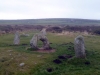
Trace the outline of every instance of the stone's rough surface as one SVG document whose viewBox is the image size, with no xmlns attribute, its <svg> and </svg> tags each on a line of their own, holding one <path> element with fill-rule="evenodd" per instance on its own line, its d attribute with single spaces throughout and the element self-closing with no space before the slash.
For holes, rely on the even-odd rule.
<svg viewBox="0 0 100 75">
<path fill-rule="evenodd" d="M 20 43 L 20 36 L 18 32 L 18 30 L 15 34 L 14 40 L 14 44 L 17 45 Z"/>
<path fill-rule="evenodd" d="M 45 35 L 46 35 L 46 28 L 45 28 L 41 30 L 40 34 Z"/>
<path fill-rule="evenodd" d="M 31 48 L 37 49 L 37 45 L 38 39 L 38 34 L 35 34 L 31 40 L 30 39 L 30 44 Z"/>
<path fill-rule="evenodd" d="M 77 58 L 85 58 L 86 56 L 85 51 L 84 40 L 83 36 L 80 35 L 76 37 L 74 43 L 75 55 Z"/>
</svg>

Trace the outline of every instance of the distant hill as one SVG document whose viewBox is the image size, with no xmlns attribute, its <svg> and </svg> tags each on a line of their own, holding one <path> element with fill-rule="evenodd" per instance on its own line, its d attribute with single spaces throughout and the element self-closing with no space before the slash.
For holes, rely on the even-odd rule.
<svg viewBox="0 0 100 75">
<path fill-rule="evenodd" d="M 80 19 L 66 18 L 52 18 L 48 19 L 30 19 L 16 20 L 0 20 L 0 25 L 75 25 L 88 26 L 86 25 L 90 26 L 91 25 L 100 26 L 100 20 L 96 20 L 84 19 Z"/>
</svg>

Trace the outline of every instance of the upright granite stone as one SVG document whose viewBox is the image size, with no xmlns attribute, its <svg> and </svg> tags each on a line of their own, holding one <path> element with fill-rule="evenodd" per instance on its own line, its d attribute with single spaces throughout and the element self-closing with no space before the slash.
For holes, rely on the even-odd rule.
<svg viewBox="0 0 100 75">
<path fill-rule="evenodd" d="M 74 43 L 75 55 L 77 58 L 85 58 L 86 56 L 85 51 L 84 40 L 83 36 L 80 35 L 76 37 Z"/>
<path fill-rule="evenodd" d="M 39 41 L 40 39 L 43 43 L 43 49 L 46 50 L 50 50 L 51 48 L 48 40 L 46 36 L 46 29 L 44 29 L 46 28 L 42 29 L 40 33 L 38 35 Z"/>
<path fill-rule="evenodd" d="M 18 30 L 15 34 L 14 41 L 13 43 L 16 45 L 18 45 L 20 42 L 20 36 L 18 32 Z"/>
<path fill-rule="evenodd" d="M 48 40 L 46 36 L 42 37 L 40 39 L 43 43 L 43 49 L 46 50 L 50 50 L 51 48 Z"/>
<path fill-rule="evenodd" d="M 37 45 L 38 39 L 38 34 L 35 34 L 30 41 L 30 44 L 31 48 L 38 49 Z"/>
</svg>

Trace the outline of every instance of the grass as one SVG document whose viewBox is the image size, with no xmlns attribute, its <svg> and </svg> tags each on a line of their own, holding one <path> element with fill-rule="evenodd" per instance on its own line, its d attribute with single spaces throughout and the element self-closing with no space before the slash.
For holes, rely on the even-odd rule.
<svg viewBox="0 0 100 75">
<path fill-rule="evenodd" d="M 14 34 L 5 34 L 1 36 L 0 37 L 0 75 L 100 75 L 100 49 L 100 42 L 99 40 L 100 36 L 91 36 L 93 35 L 88 36 L 84 36 L 86 48 L 87 59 L 85 60 L 79 59 L 75 59 L 69 62 L 69 59 L 59 59 L 58 56 L 65 55 L 69 55 L 74 56 L 74 52 L 73 48 L 74 44 L 73 46 L 74 39 L 78 34 L 74 33 L 76 34 L 72 36 L 59 35 L 61 36 L 59 36 L 54 33 L 48 33 L 48 35 L 47 36 L 51 44 L 50 45 L 57 51 L 53 53 L 40 53 L 28 50 L 26 49 L 30 47 L 29 44 L 29 42 L 32 37 L 36 32 L 32 31 L 33 32 L 26 32 L 30 34 L 30 36 L 28 37 L 20 37 L 20 45 L 18 46 L 11 45 L 13 44 Z M 58 59 L 63 63 L 57 64 L 52 61 L 56 59 Z M 21 63 L 25 63 L 25 65 L 21 67 L 18 65 Z M 39 46 L 42 46 L 42 44 L 43 43 L 39 42 Z M 85 64 L 86 61 L 90 62 L 90 64 Z M 28 44 L 24 46 L 22 44 Z M 82 61 L 84 62 L 81 62 Z"/>
</svg>

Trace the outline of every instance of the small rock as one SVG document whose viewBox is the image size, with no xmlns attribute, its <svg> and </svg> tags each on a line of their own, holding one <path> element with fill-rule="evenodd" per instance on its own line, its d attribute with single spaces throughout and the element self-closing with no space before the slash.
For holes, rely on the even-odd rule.
<svg viewBox="0 0 100 75">
<path fill-rule="evenodd" d="M 20 63 L 19 67 L 20 66 L 21 67 L 25 65 L 25 63 Z"/>
</svg>

